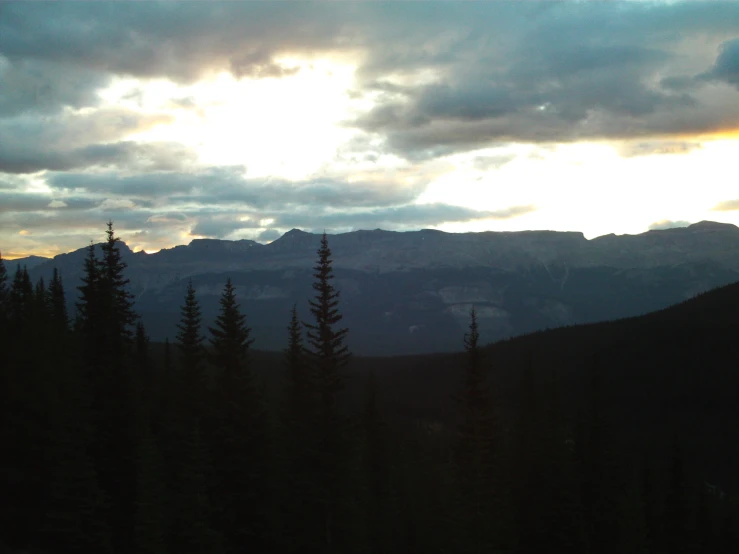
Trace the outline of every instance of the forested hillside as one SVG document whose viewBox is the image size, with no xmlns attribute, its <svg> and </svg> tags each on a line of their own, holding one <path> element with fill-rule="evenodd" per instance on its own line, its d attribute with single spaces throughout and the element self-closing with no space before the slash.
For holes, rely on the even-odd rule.
<svg viewBox="0 0 739 554">
<path fill-rule="evenodd" d="M 283 353 L 261 353 L 230 278 L 222 290 L 217 320 L 205 329 L 197 292 L 191 284 L 183 289 L 177 333 L 164 343 L 150 343 L 130 292 L 117 237 L 110 223 L 102 252 L 91 246 L 84 262 L 82 285 L 67 292 L 58 272 L 34 284 L 24 268 L 8 273 L 0 260 L 0 350 L 3 354 L 0 388 L 0 496 L 10 508 L 0 520 L 0 552 L 217 553 L 245 552 L 404 553 L 734 553 L 739 547 L 739 498 L 734 475 L 739 452 L 739 411 L 734 398 L 739 386 L 736 309 L 739 305 L 739 284 L 719 289 L 663 311 L 627 320 L 547 331 L 483 346 L 476 309 L 470 309 L 467 332 L 459 336 L 459 354 L 381 358 L 351 357 L 352 329 L 343 326 L 340 290 L 334 287 L 333 256 L 324 234 L 315 260 L 312 293 L 304 299 L 308 317 L 302 322 L 297 307 L 284 313 Z M 76 299 L 74 314 L 66 311 L 69 297 Z"/>
</svg>

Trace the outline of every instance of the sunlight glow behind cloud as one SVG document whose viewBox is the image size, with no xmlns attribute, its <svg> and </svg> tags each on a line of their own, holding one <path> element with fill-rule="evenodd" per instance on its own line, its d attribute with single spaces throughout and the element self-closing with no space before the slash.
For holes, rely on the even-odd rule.
<svg viewBox="0 0 739 554">
<path fill-rule="evenodd" d="M 734 162 L 739 144 L 739 47 L 739 6 L 728 3 L 489 3 L 450 6 L 445 3 L 402 3 L 392 8 L 366 3 L 337 6 L 235 3 L 218 10 L 196 2 L 169 13 L 158 3 L 123 4 L 101 11 L 68 4 L 30 8 L 16 3 L 0 14 L 0 197 L 0 248 L 19 255 L 56 253 L 84 245 L 110 217 L 133 248 L 152 251 L 200 237 L 271 239 L 295 226 L 310 230 L 345 230 L 382 225 L 399 230 L 427 227 L 453 231 L 548 229 L 582 231 L 588 238 L 609 233 L 638 233 L 665 222 L 693 222 L 708 219 L 739 224 L 739 209 L 714 209 L 737 201 Z M 62 45 L 55 36 L 80 16 L 96 33 L 67 35 Z M 4 30 L 14 16 L 36 33 L 20 43 Z M 140 22 L 148 16 L 159 22 L 151 27 Z"/>
</svg>

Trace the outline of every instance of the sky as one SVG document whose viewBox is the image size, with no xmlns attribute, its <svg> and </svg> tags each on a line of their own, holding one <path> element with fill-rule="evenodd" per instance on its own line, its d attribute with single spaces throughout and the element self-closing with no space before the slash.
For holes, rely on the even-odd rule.
<svg viewBox="0 0 739 554">
<path fill-rule="evenodd" d="M 581 231 L 589 238 L 610 233 L 630 234 L 710 220 L 739 224 L 739 3 L 714 1 L 488 1 L 482 2 L 443 1 L 341 2 L 0 2 L 0 251 L 5 258 L 63 253 L 103 239 L 106 221 L 112 220 L 119 235 L 132 249 L 152 252 L 200 238 L 273 240 L 292 228 L 331 233 L 365 229 L 412 230 L 430 228 L 453 232 L 542 230 Z"/>
</svg>

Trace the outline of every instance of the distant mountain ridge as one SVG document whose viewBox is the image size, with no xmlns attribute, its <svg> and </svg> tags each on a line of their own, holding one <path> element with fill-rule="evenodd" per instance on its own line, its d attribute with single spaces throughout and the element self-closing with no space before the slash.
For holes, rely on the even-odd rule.
<svg viewBox="0 0 739 554">
<path fill-rule="evenodd" d="M 469 309 L 475 304 L 480 315 L 484 340 L 493 340 L 543 328 L 623 317 L 659 309 L 714 287 L 739 280 L 739 228 L 728 224 L 702 222 L 683 228 L 650 231 L 637 235 L 608 235 L 589 240 L 581 233 L 546 231 L 449 233 L 433 230 L 398 232 L 378 230 L 358 231 L 329 236 L 344 312 L 355 339 L 355 348 L 366 354 L 415 353 L 458 349 Z M 192 278 L 205 309 L 206 319 L 214 314 L 221 286 L 230 275 L 262 348 L 281 348 L 288 311 L 294 302 L 303 307 L 311 293 L 311 271 L 321 236 L 294 229 L 267 245 L 248 240 L 195 239 L 188 245 L 165 249 L 153 254 L 135 253 L 122 244 L 132 290 L 138 300 L 138 307 L 153 338 L 172 337 L 186 280 Z M 71 299 L 82 272 L 85 248 L 28 265 L 33 278 L 49 277 L 54 266 L 62 272 Z M 11 273 L 16 263 L 26 263 L 25 259 L 6 263 Z"/>
<path fill-rule="evenodd" d="M 434 230 L 407 231 L 361 230 L 329 236 L 335 266 L 359 270 L 394 271 L 413 268 L 442 267 L 478 267 L 515 268 L 538 262 L 562 262 L 574 267 L 583 267 L 604 265 L 623 268 L 666 265 L 710 259 L 721 262 L 727 266 L 739 268 L 739 228 L 731 224 L 703 221 L 687 227 L 648 231 L 637 235 L 605 235 L 589 240 L 580 232 L 539 231 L 451 233 Z M 147 257 L 149 263 L 169 263 L 227 256 L 229 263 L 246 264 L 245 268 L 299 267 L 312 262 L 321 236 L 294 229 L 269 244 L 262 244 L 251 240 L 193 239 L 189 245 L 180 245 L 151 254 L 127 252 L 137 257 L 135 261 Z M 32 256 L 8 262 L 12 266 L 19 263 L 31 268 L 52 259 Z M 60 263 L 67 256 L 84 256 L 84 248 L 73 252 L 52 258 Z"/>
</svg>

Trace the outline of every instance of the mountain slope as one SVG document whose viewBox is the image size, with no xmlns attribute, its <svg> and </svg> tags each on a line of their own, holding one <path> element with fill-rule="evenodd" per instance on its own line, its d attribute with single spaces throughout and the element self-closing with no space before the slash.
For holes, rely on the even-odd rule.
<svg viewBox="0 0 739 554">
<path fill-rule="evenodd" d="M 456 350 L 456 335 L 464 329 L 470 307 L 477 306 L 483 340 L 492 341 L 545 328 L 619 318 L 659 309 L 701 292 L 739 279 L 739 227 L 702 221 L 687 228 L 655 231 L 633 236 L 608 236 L 586 241 L 582 234 L 542 231 L 452 234 L 429 230 L 415 232 L 359 231 L 329 237 L 346 323 L 354 330 L 352 347 L 357 353 L 381 355 Z M 132 287 L 147 328 L 156 341 L 172 335 L 188 278 L 192 278 L 209 324 L 216 311 L 218 296 L 227 276 L 233 280 L 260 347 L 270 349 L 283 348 L 282 332 L 293 303 L 304 309 L 311 293 L 311 271 L 320 236 L 293 229 L 267 246 L 249 240 L 227 241 L 204 239 L 153 254 L 123 250 Z M 32 278 L 49 277 L 54 266 L 59 268 L 71 293 L 79 281 L 85 253 L 83 249 L 48 260 L 31 269 Z"/>
</svg>

